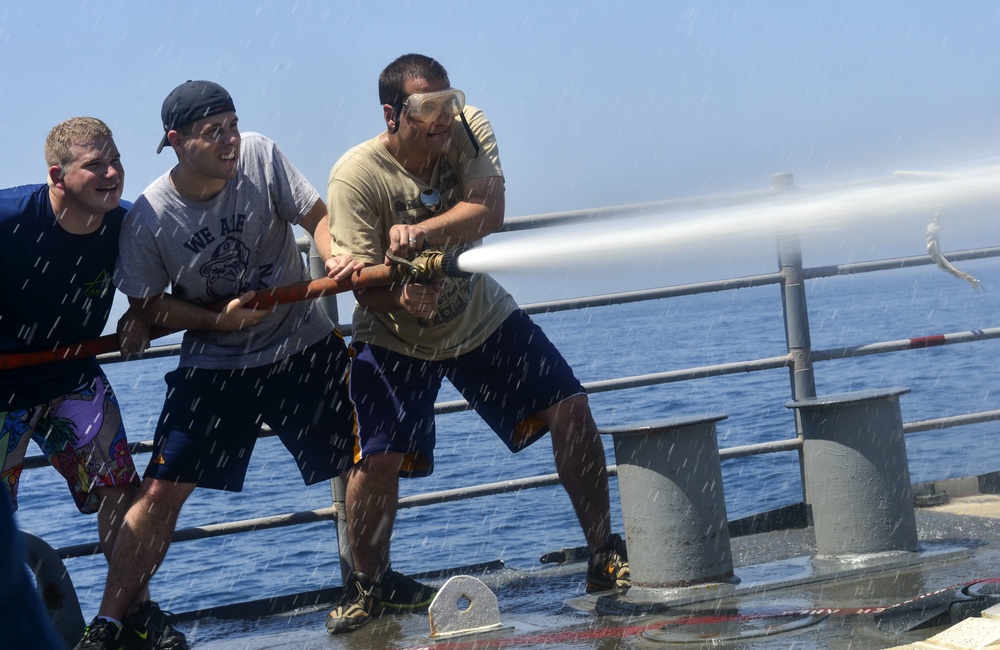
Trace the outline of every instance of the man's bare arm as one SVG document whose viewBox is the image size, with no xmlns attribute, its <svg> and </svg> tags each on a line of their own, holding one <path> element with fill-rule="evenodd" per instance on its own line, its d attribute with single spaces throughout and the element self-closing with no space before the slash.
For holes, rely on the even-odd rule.
<svg viewBox="0 0 1000 650">
<path fill-rule="evenodd" d="M 420 250 L 425 246 L 439 248 L 473 242 L 497 231 L 503 224 L 505 204 L 504 199 L 504 182 L 502 177 L 494 176 L 466 181 L 463 186 L 466 198 L 445 212 L 416 224 L 396 224 L 390 230 L 390 250 L 394 255 L 406 256 L 411 249 Z"/>
<path fill-rule="evenodd" d="M 243 306 L 256 295 L 254 291 L 249 291 L 230 301 L 218 312 L 180 299 L 168 293 L 146 298 L 128 297 L 131 308 L 144 322 L 174 330 L 189 329 L 227 331 L 238 330 L 253 326 L 272 310 L 266 309 L 251 309 Z"/>
<path fill-rule="evenodd" d="M 359 262 L 355 262 L 350 255 L 342 255 L 332 256 L 332 237 L 330 233 L 328 211 L 324 202 L 319 198 L 308 213 L 301 219 L 300 224 L 312 237 L 316 247 L 317 253 L 324 262 L 328 277 L 340 280 L 348 279 L 354 272 L 358 271 L 364 266 Z"/>
</svg>

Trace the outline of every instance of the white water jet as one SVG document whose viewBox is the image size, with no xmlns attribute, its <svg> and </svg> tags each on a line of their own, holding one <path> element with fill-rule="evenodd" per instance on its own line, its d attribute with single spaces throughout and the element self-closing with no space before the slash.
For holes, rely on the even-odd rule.
<svg viewBox="0 0 1000 650">
<path fill-rule="evenodd" d="M 925 229 L 939 209 L 953 222 L 957 211 L 977 207 L 1000 207 L 1000 165 L 989 165 L 931 174 L 901 172 L 892 177 L 831 188 L 792 191 L 746 205 L 690 210 L 631 219 L 613 219 L 509 235 L 463 253 L 457 261 L 463 271 L 494 273 L 559 268 L 576 265 L 594 267 L 596 259 L 603 269 L 612 264 L 632 265 L 641 259 L 660 260 L 696 247 L 709 245 L 718 250 L 731 244 L 784 234 L 817 235 L 851 230 L 859 241 L 889 227 L 889 236 L 913 238 L 922 243 Z"/>
</svg>

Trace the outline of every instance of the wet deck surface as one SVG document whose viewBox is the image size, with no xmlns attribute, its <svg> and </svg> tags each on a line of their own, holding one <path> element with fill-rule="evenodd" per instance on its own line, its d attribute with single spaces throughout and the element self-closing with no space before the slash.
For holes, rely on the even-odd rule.
<svg viewBox="0 0 1000 650">
<path fill-rule="evenodd" d="M 812 529 L 796 529 L 735 538 L 732 547 L 738 586 L 664 591 L 663 598 L 670 606 L 647 614 L 616 606 L 620 598 L 586 596 L 583 592 L 584 563 L 574 563 L 522 573 L 506 568 L 479 576 L 498 596 L 502 630 L 444 641 L 431 639 L 427 614 L 388 615 L 349 635 L 328 636 L 323 623 L 330 604 L 324 603 L 279 615 L 248 618 L 203 618 L 179 623 L 194 647 L 214 650 L 428 648 L 459 650 L 512 647 L 581 648 L 850 648 L 859 650 L 892 647 L 925 639 L 953 624 L 956 616 L 977 616 L 983 605 L 1000 602 L 1000 576 L 1000 494 L 957 494 L 944 505 L 916 510 L 920 552 L 873 563 L 833 567 L 813 559 L 815 548 Z M 857 611 L 896 605 L 875 614 Z"/>
</svg>

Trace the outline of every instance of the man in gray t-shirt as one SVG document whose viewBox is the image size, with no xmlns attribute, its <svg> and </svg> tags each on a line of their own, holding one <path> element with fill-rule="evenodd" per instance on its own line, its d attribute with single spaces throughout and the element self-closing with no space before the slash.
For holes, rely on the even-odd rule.
<svg viewBox="0 0 1000 650">
<path fill-rule="evenodd" d="M 182 174 L 172 171 L 155 180 L 136 201 L 123 226 L 120 259 L 114 280 L 125 295 L 141 299 L 160 299 L 172 304 L 177 299 L 199 306 L 200 316 L 216 322 L 227 317 L 201 308 L 254 291 L 309 279 L 291 225 L 299 224 L 313 232 L 320 218 L 326 226 L 326 209 L 316 190 L 302 177 L 272 141 L 257 133 L 244 133 L 228 149 L 240 157 L 222 162 L 237 173 L 237 177 L 218 184 L 222 189 L 205 199 L 201 190 L 186 191 L 175 177 Z M 206 329 L 203 323 L 185 321 L 176 325 L 189 328 L 182 342 L 180 367 L 230 369 L 264 365 L 298 352 L 328 335 L 333 325 L 318 303 L 299 301 L 277 306 L 271 314 L 253 310 L 254 327 Z M 319 232 L 317 245 L 328 252 L 329 234 Z M 165 298 L 159 298 L 170 287 L 173 291 Z M 169 303 L 163 311 L 173 312 Z"/>
<path fill-rule="evenodd" d="M 295 459 L 306 485 L 334 478 L 351 466 L 356 418 L 345 388 L 349 359 L 344 340 L 320 306 L 303 300 L 260 311 L 246 307 L 257 291 L 305 280 L 308 276 L 291 227 L 299 224 L 311 234 L 330 277 L 344 281 L 363 266 L 347 255 L 332 257 L 326 206 L 315 191 L 272 141 L 258 134 L 240 135 L 234 103 L 225 88 L 209 81 L 189 81 L 175 88 L 162 104 L 164 135 L 158 150 L 170 145 L 179 163 L 145 190 L 124 221 L 114 282 L 145 321 L 185 331 L 178 369 L 166 374 L 167 394 L 154 436 L 154 449 L 137 497 L 116 540 L 110 564 L 117 573 L 107 583 L 100 609 L 77 649 L 118 647 L 120 622 L 128 613 L 125 608 L 162 562 L 175 528 L 178 511 L 196 486 L 239 492 L 262 423 L 268 424 Z M 147 628 L 154 633 L 161 621 L 150 621 Z"/>
</svg>

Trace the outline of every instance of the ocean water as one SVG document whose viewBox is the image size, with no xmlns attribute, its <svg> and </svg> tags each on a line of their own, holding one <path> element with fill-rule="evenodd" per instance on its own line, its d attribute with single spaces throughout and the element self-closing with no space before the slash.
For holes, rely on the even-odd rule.
<svg viewBox="0 0 1000 650">
<path fill-rule="evenodd" d="M 785 354 L 779 287 L 768 287 L 542 315 L 534 317 L 569 360 L 583 382 Z M 808 281 L 807 288 L 814 350 L 1000 326 L 1000 261 L 965 262 L 962 268 L 982 279 L 987 291 L 978 294 L 962 281 L 931 267 Z M 552 487 L 400 512 L 393 538 L 393 568 L 412 573 L 499 559 L 516 568 L 533 569 L 542 553 L 583 544 L 583 537 L 562 488 Z M 334 524 L 318 524 L 175 544 L 150 588 L 167 610 L 182 611 L 340 584 Z M 1000 395 L 992 389 L 1000 341 L 981 342 L 818 363 L 815 370 L 818 395 L 901 385 L 912 390 L 900 399 L 904 422 L 999 408 Z M 795 436 L 786 369 L 594 394 L 590 398 L 599 426 L 616 426 L 684 415 L 725 412 L 729 417 L 717 425 L 720 448 Z M 548 438 L 517 455 L 510 454 L 474 414 L 460 413 L 438 417 L 437 469 L 433 477 L 402 481 L 402 495 L 554 472 Z M 327 507 L 331 490 L 324 484 L 304 488 L 292 460 L 276 440 L 259 441 L 242 494 L 197 489 L 181 514 L 179 527 Z M 996 422 L 909 435 L 905 438 L 913 482 L 977 474 L 1000 469 Z M 802 500 L 796 454 L 782 453 L 723 462 L 727 510 L 731 519 Z M 22 477 L 18 523 L 56 547 L 96 540 L 96 521 L 76 512 L 60 478 L 45 467 Z M 108 374 L 119 395 L 131 440 L 149 439 L 164 395 L 163 375 L 177 363 L 174 358 L 109 365 Z M 106 569 L 102 557 L 67 560 L 87 620 L 97 611 Z M 612 509 L 615 529 L 622 530 L 616 484 L 612 481 Z M 447 386 L 440 400 L 458 399 Z M 614 462 L 610 439 L 605 441 L 609 462 Z M 149 457 L 136 458 L 141 470 Z"/>
</svg>

